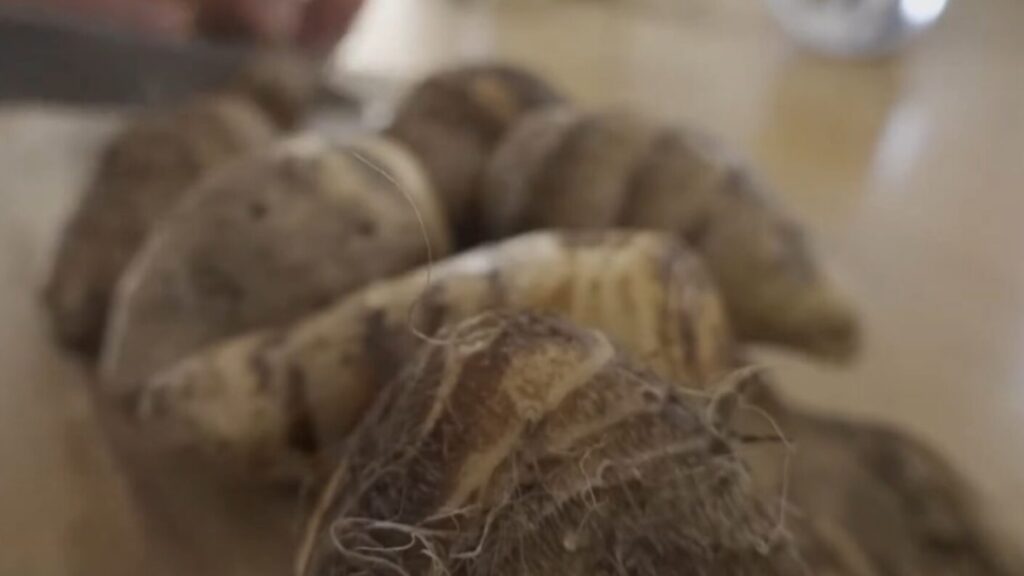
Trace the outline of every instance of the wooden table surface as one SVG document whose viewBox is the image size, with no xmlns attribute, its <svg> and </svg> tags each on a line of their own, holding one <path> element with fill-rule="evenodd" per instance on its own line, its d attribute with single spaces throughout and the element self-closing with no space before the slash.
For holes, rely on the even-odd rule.
<svg viewBox="0 0 1024 576">
<path fill-rule="evenodd" d="M 748 0 L 632 0 L 648 8 L 630 13 L 609 2 L 518 0 L 473 3 L 436 0 L 372 0 L 338 58 L 339 67 L 409 78 L 463 59 L 498 55 L 548 75 L 586 106 L 627 105 L 665 120 L 699 125 L 723 138 L 763 173 L 812 228 L 862 308 L 867 328 L 864 355 L 852 369 L 827 368 L 780 354 L 765 354 L 790 394 L 818 407 L 899 423 L 933 443 L 967 473 L 1024 543 L 1024 254 L 1024 3 L 1019 0 L 953 0 L 945 20 L 896 59 L 866 63 L 823 61 L 796 49 L 773 24 L 761 3 Z M 46 276 L 56 231 L 73 202 L 80 173 L 48 170 L 45 155 L 0 156 L 0 170 L 40 173 L 38 180 L 0 188 L 0 574 L 87 575 L 137 574 L 141 547 L 135 512 L 99 432 L 83 387 L 84 371 L 52 348 L 38 301 L 38 289 Z M 81 134 L 93 133 L 99 117 L 85 116 L 70 122 L 36 122 L 29 131 L 39 151 L 47 140 L 60 139 L 62 154 L 74 154 Z M 0 125 L 3 139 L 13 136 L 10 122 Z"/>
</svg>

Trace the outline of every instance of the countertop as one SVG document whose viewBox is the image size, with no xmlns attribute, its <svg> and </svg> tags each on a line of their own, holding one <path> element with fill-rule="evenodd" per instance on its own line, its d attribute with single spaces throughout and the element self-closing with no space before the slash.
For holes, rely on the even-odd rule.
<svg viewBox="0 0 1024 576">
<path fill-rule="evenodd" d="M 1024 34 L 1024 3 L 1017 0 L 953 0 L 945 19 L 896 58 L 855 64 L 822 60 L 795 47 L 774 24 L 761 3 L 748 0 L 512 1 L 372 0 L 336 58 L 339 68 L 409 79 L 456 61 L 497 56 L 542 72 L 585 106 L 627 105 L 662 120 L 698 126 L 719 136 L 772 182 L 791 209 L 803 218 L 862 308 L 866 327 L 864 355 L 850 368 L 833 368 L 772 351 L 761 355 L 792 397 L 819 408 L 898 424 L 929 441 L 968 475 L 1009 528 L 1024 539 L 1024 260 Z M 38 299 L 60 225 L 73 204 L 88 167 L 52 171 L 48 153 L 70 157 L 95 144 L 95 135 L 112 124 L 104 112 L 35 111 L 19 118 L 2 114 L 0 138 L 19 138 L 21 154 L 0 153 L 1 171 L 34 175 L 0 191 L 0 574 L 67 575 L 136 574 L 141 556 L 137 514 L 100 433 L 86 391 L 87 370 L 53 348 Z"/>
</svg>

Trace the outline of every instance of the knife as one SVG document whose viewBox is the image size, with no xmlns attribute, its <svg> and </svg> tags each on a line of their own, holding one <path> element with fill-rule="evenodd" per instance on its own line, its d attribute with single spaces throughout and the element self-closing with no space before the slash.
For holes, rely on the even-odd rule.
<svg viewBox="0 0 1024 576">
<path fill-rule="evenodd" d="M 191 94 L 212 89 L 233 77 L 252 56 L 252 50 L 243 46 L 214 44 L 201 41 L 183 42 L 166 41 L 70 17 L 64 14 L 24 5 L 15 6 L 0 4 L 0 104 L 27 101 L 82 105 L 157 105 L 181 100 Z M 364 116 L 370 108 L 379 123 L 382 102 L 390 102 L 397 89 L 396 81 L 359 74 L 347 74 L 324 64 L 316 108 Z"/>
</svg>

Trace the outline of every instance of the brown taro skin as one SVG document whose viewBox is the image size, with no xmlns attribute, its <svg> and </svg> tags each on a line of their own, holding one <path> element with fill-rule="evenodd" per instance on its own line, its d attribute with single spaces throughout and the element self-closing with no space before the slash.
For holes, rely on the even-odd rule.
<svg viewBox="0 0 1024 576">
<path fill-rule="evenodd" d="M 764 380 L 739 387 L 740 403 L 760 409 L 737 411 L 729 427 L 752 438 L 783 431 L 789 440 L 789 458 L 784 444 L 761 444 L 744 450 L 748 467 L 764 494 L 779 494 L 785 487 L 786 502 L 791 510 L 786 524 L 805 563 L 814 569 L 813 574 L 845 576 L 1019 576 L 1024 573 L 1024 548 L 1001 531 L 973 485 L 935 448 L 900 427 L 812 411 L 787 400 Z"/>
<path fill-rule="evenodd" d="M 368 136 L 340 145 L 312 133 L 302 133 L 236 163 L 206 180 L 156 226 L 124 273 L 112 301 L 109 326 L 99 369 L 104 391 L 119 396 L 130 393 L 144 378 L 203 348 L 252 330 L 276 327 L 304 317 L 369 284 L 426 263 L 429 255 L 441 259 L 449 250 L 449 228 L 425 174 L 415 158 L 400 145 L 380 136 Z"/>
<path fill-rule="evenodd" d="M 130 120 L 102 154 L 93 177 L 64 230 L 57 251 L 54 266 L 44 294 L 56 338 L 62 346 L 93 358 L 102 344 L 110 299 L 119 277 L 151 229 L 197 182 L 242 156 L 266 146 L 299 123 L 314 92 L 314 75 L 301 61 L 288 56 L 268 53 L 257 58 L 224 87 L 212 93 L 199 95 L 173 108 L 145 110 Z"/>
<path fill-rule="evenodd" d="M 622 227 L 663 230 L 677 234 L 702 256 L 722 293 L 739 339 L 780 345 L 834 361 L 851 360 L 859 345 L 858 319 L 847 299 L 827 272 L 803 226 L 786 211 L 772 189 L 712 138 L 690 129 L 662 125 L 625 110 L 583 112 L 564 107 L 552 107 L 527 114 L 503 140 L 487 166 L 481 196 L 482 226 L 488 237 L 502 237 L 538 228 L 595 229 Z"/>
<path fill-rule="evenodd" d="M 430 76 L 412 88 L 400 105 L 395 118 L 387 132 L 410 147 L 424 163 L 464 245 L 481 239 L 477 229 L 479 180 L 486 162 L 504 135 L 528 112 L 565 101 L 565 97 L 545 80 L 521 68 L 507 64 L 488 63 L 471 65 L 445 70 Z"/>
</svg>

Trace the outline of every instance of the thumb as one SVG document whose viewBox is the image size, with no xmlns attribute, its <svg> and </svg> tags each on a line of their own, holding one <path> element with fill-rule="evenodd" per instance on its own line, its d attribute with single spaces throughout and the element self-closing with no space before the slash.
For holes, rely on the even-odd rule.
<svg viewBox="0 0 1024 576">
<path fill-rule="evenodd" d="M 291 41 L 299 29 L 301 16 L 300 11 L 301 3 L 294 0 L 193 0 L 199 10 L 198 19 L 200 31 L 214 36 L 239 38 L 272 43 L 283 43 Z"/>
<path fill-rule="evenodd" d="M 347 31 L 362 5 L 364 0 L 310 0 L 304 12 L 302 24 L 296 39 L 299 44 L 310 50 L 320 52 L 329 50 Z"/>
</svg>

